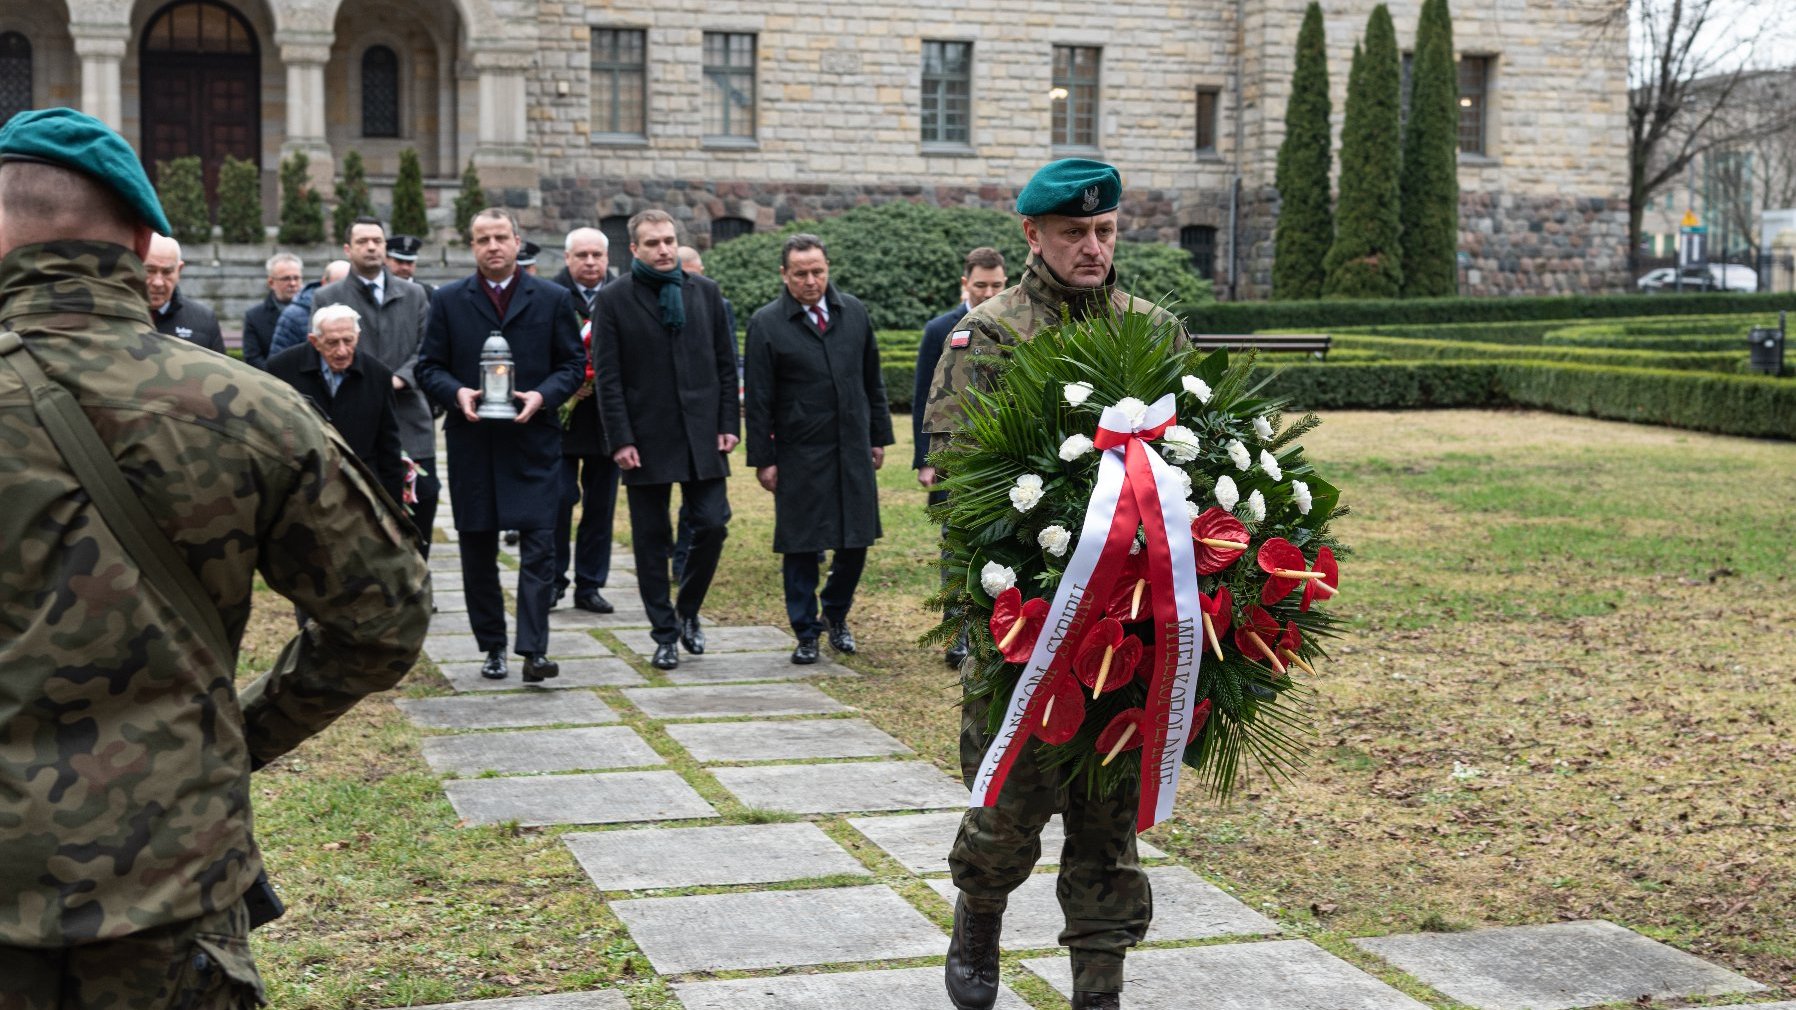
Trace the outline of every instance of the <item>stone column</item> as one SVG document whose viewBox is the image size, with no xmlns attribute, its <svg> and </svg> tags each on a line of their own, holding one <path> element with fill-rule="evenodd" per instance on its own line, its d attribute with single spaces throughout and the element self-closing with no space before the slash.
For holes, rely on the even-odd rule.
<svg viewBox="0 0 1796 1010">
<path fill-rule="evenodd" d="M 74 22 L 69 25 L 76 54 L 80 61 L 81 109 L 116 130 L 122 130 L 121 68 L 130 35 L 129 24 L 98 24 Z"/>
<path fill-rule="evenodd" d="M 281 157 L 285 159 L 295 152 L 304 152 L 308 158 L 308 171 L 313 185 L 328 192 L 334 177 L 334 157 L 326 136 L 325 70 L 333 37 L 331 32 L 283 31 L 276 34 L 275 40 L 286 68 L 286 94 L 287 102 L 286 135 L 281 147 Z"/>
<path fill-rule="evenodd" d="M 528 143 L 527 76 L 534 60 L 534 52 L 512 49 L 483 49 L 472 53 L 471 58 L 478 77 L 477 143 L 472 156 L 485 187 L 497 189 L 512 188 L 535 189 L 538 181 L 534 165 L 534 153 Z"/>
</svg>

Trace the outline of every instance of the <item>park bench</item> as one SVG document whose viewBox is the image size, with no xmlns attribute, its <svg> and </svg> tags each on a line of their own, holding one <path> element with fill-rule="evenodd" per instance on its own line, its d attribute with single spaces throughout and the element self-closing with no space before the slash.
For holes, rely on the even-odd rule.
<svg viewBox="0 0 1796 1010">
<path fill-rule="evenodd" d="M 1283 352 L 1306 353 L 1320 359 L 1325 358 L 1330 346 L 1331 339 L 1328 334 L 1268 334 L 1197 334 L 1190 337 L 1194 346 L 1205 351 L 1226 348 L 1232 350 L 1244 350 L 1251 349 L 1263 352 Z"/>
</svg>

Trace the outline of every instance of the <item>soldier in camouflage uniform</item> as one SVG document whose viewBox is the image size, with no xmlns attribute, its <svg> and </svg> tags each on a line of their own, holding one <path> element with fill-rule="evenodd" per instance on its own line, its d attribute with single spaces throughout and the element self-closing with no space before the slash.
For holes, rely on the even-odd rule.
<svg viewBox="0 0 1796 1010">
<path fill-rule="evenodd" d="M 101 123 L 70 109 L 20 113 L 0 132 L 0 329 L 23 337 L 0 341 L 0 480 L 6 507 L 0 511 L 0 1010 L 251 1007 L 265 1000 L 247 940 L 249 914 L 243 897 L 262 869 L 251 826 L 250 771 L 287 753 L 371 692 L 391 687 L 414 663 L 430 617 L 425 568 L 407 521 L 330 428 L 285 383 L 225 357 L 156 332 L 147 310 L 143 258 L 152 228 L 169 228 L 134 151 Z M 17 370 L 26 355 L 77 400 L 155 524 L 192 571 L 221 618 L 230 655 L 218 655 L 214 635 L 188 625 L 173 590 L 144 575 L 42 427 Z M 257 573 L 314 620 L 240 697 L 233 677 Z"/>
<path fill-rule="evenodd" d="M 1029 748 L 1012 767 L 995 807 L 968 809 L 949 859 L 959 894 L 946 972 L 949 996 L 959 1010 L 983 1010 L 994 1005 L 998 982 L 998 937 L 1008 894 L 1027 880 L 1040 855 L 1040 834 L 1055 813 L 1062 814 L 1066 832 L 1056 892 L 1067 921 L 1059 942 L 1071 949 L 1075 1009 L 1119 1007 L 1124 953 L 1143 938 L 1151 918 L 1150 882 L 1138 864 L 1135 831 L 1138 792 L 1127 788 L 1108 798 L 1091 798 L 1059 768 L 1043 767 Z M 1109 164 L 1069 158 L 1041 168 L 1016 201 L 1030 252 L 1021 281 L 970 311 L 949 336 L 938 364 L 922 422 L 934 449 L 941 449 L 965 417 L 960 395 L 969 388 L 989 388 L 998 361 L 1014 343 L 1060 321 L 1063 309 L 1076 319 L 1131 310 L 1171 319 L 1153 304 L 1116 289 L 1112 263 L 1121 191 L 1120 175 Z M 970 788 L 990 742 L 985 731 L 986 700 L 964 705 L 960 751 L 964 777 Z"/>
</svg>

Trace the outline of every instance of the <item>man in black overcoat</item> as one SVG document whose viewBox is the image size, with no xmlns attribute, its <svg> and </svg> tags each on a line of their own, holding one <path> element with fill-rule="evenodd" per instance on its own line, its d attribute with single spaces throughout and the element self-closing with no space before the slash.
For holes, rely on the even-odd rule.
<svg viewBox="0 0 1796 1010">
<path fill-rule="evenodd" d="M 370 468 L 396 505 L 402 502 L 404 477 L 392 374 L 381 362 L 360 350 L 360 315 L 346 305 L 322 308 L 314 314 L 309 341 L 266 360 L 266 370 L 304 394 L 335 427 L 358 458 Z"/>
<path fill-rule="evenodd" d="M 599 614 L 612 613 L 615 607 L 600 593 L 608 580 L 614 519 L 620 472 L 605 447 L 594 384 L 590 378 L 575 394 L 563 435 L 562 490 L 555 532 L 557 554 L 555 596 L 558 601 L 568 585 L 568 566 L 573 561 L 574 607 Z M 608 240 L 600 229 L 585 227 L 570 231 L 563 242 L 566 265 L 553 279 L 571 292 L 582 324 L 582 334 L 590 356 L 590 317 L 599 290 L 608 279 Z M 573 528 L 572 515 L 575 505 L 585 502 L 577 532 Z"/>
<path fill-rule="evenodd" d="M 677 641 L 693 654 L 703 653 L 705 643 L 698 616 L 728 533 L 727 455 L 739 441 L 740 413 L 734 341 L 725 324 L 721 292 L 715 283 L 680 270 L 676 226 L 666 211 L 647 210 L 630 219 L 632 272 L 603 286 L 594 304 L 593 344 L 600 413 L 608 447 L 621 470 L 631 516 L 632 543 L 641 598 L 653 626 L 654 666 L 669 670 L 678 665 Z M 673 484 L 679 484 L 693 539 L 679 582 L 678 603 L 670 600 L 669 560 L 672 538 L 668 511 Z"/>
<path fill-rule="evenodd" d="M 774 551 L 783 554 L 783 580 L 789 621 L 797 639 L 793 663 L 816 663 L 818 637 L 826 631 L 833 650 L 852 654 L 857 646 L 846 622 L 870 545 L 881 535 L 876 474 L 893 436 L 874 332 L 864 305 L 830 285 L 827 251 L 816 235 L 800 234 L 789 237 L 781 253 L 782 294 L 753 315 L 747 329 L 746 384 L 747 456 L 762 486 L 775 495 Z M 818 614 L 819 551 L 834 550 L 828 579 L 822 590 L 822 620 Z"/>
<path fill-rule="evenodd" d="M 459 543 L 463 581 L 471 627 L 486 658 L 482 675 L 497 680 L 506 677 L 506 626 L 497 563 L 499 531 L 513 528 L 521 533 L 515 651 L 524 657 L 523 680 L 533 682 L 557 675 L 559 667 L 546 659 L 554 559 L 553 531 L 559 491 L 561 440 L 558 410 L 584 380 L 579 325 L 571 294 L 559 286 L 524 274 L 515 264 L 520 243 L 514 221 L 504 210 L 488 209 L 475 214 L 470 226 L 477 273 L 442 287 L 432 299 L 415 375 L 429 397 L 444 408 L 450 497 Z M 476 413 L 482 383 L 481 354 L 489 336 L 500 333 L 509 346 L 518 416 L 515 420 L 481 420 Z"/>
<path fill-rule="evenodd" d="M 278 252 L 266 261 L 268 293 L 262 301 L 245 311 L 242 326 L 242 353 L 244 362 L 260 369 L 265 369 L 276 324 L 283 309 L 290 304 L 304 285 L 302 261 L 292 253 Z"/>
</svg>

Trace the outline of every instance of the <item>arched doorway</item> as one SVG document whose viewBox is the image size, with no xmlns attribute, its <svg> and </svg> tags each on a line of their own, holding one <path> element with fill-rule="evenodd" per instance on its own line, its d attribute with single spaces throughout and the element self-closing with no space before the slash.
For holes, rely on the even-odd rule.
<svg viewBox="0 0 1796 1010">
<path fill-rule="evenodd" d="M 239 12 L 216 0 L 178 0 L 162 8 L 148 21 L 139 49 L 143 160 L 154 178 L 156 162 L 195 154 L 201 158 L 208 201 L 215 202 L 218 170 L 227 154 L 260 165 L 260 48 L 253 28 Z"/>
</svg>

